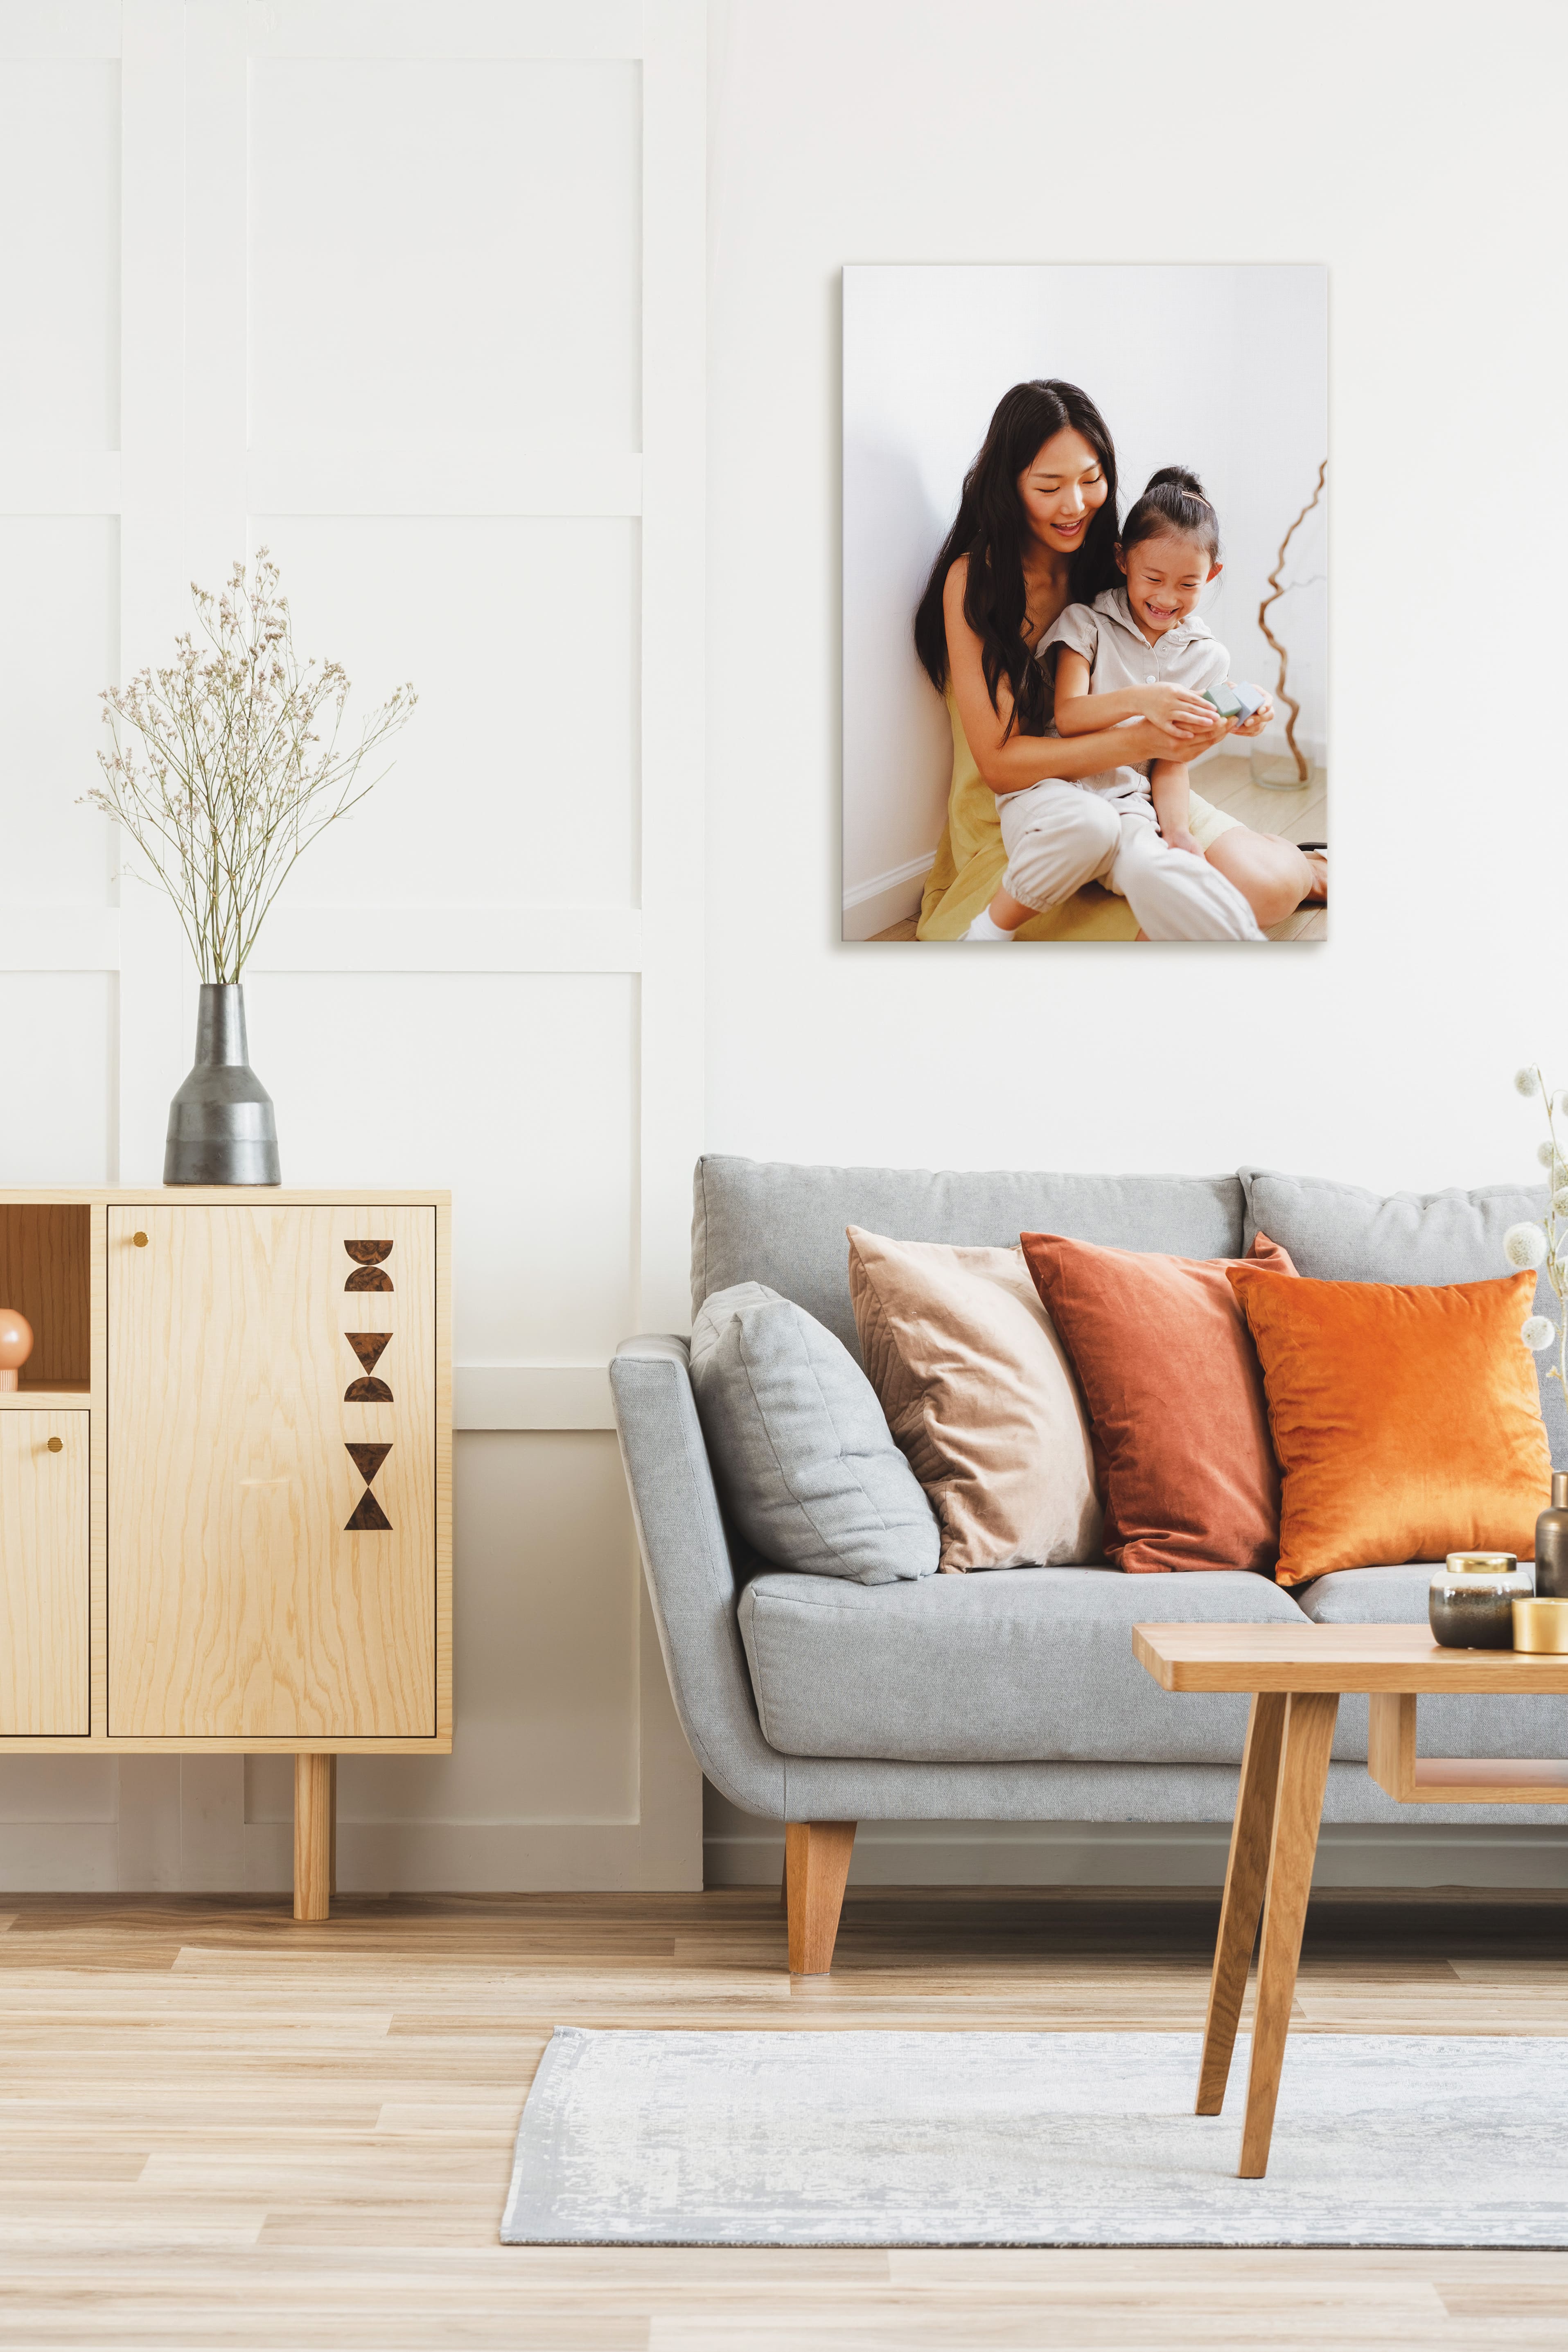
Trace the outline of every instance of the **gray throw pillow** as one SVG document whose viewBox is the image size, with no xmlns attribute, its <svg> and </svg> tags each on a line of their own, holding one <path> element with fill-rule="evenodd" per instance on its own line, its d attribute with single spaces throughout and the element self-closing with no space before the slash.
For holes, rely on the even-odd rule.
<svg viewBox="0 0 1568 2352">
<path fill-rule="evenodd" d="M 745 1283 L 710 1296 L 697 1316 L 691 1340 L 691 1377 L 700 1416 L 720 1491 L 738 1530 L 763 1559 L 782 1568 L 876 1584 L 931 1575 L 938 1567 L 941 1534 L 924 1492 L 894 1440 L 874 1390 L 838 1339 L 797 1306 L 760 1284 Z"/>
<path fill-rule="evenodd" d="M 1259 1229 L 1288 1250 L 1301 1277 L 1424 1286 L 1506 1278 L 1515 1272 L 1503 1255 L 1502 1236 L 1513 1223 L 1543 1219 L 1548 1202 L 1545 1185 L 1495 1185 L 1423 1195 L 1405 1192 L 1385 1196 L 1331 1181 L 1244 1168 L 1240 1172 L 1246 1197 L 1245 1246 Z M 1536 1359 L 1542 1409 L 1554 1464 L 1568 1465 L 1568 1419 L 1559 1384 L 1545 1376 L 1556 1355 L 1552 1349 Z M 1560 1311 L 1543 1270 L 1537 1284 L 1533 1311 L 1559 1322 Z"/>
</svg>

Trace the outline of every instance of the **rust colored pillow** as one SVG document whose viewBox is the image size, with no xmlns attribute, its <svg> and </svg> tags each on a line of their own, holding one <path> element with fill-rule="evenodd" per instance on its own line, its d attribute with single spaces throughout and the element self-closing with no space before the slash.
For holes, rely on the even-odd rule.
<svg viewBox="0 0 1568 2352">
<path fill-rule="evenodd" d="M 1279 1481 L 1258 1361 L 1238 1302 L 1226 1277 L 1231 1260 L 1198 1260 L 1094 1245 L 1056 1235 L 1025 1234 L 1020 1237 L 1026 1262 L 1076 1372 L 1089 1417 L 1104 1520 L 1104 1555 L 1128 1572 L 1232 1570 L 1272 1572 L 1279 1541 Z M 1260 1233 L 1253 1244 L 1253 1263 L 1264 1281 L 1295 1276 L 1289 1255 Z"/>
<path fill-rule="evenodd" d="M 1239 1263 L 1226 1272 L 1246 1314 L 1262 1366 L 1274 1445 L 1283 1476 L 1279 1582 L 1293 1585 L 1337 1570 L 1441 1558 L 1455 1549 L 1504 1549 L 1532 1558 L 1535 1517 L 1550 1496 L 1551 1465 L 1533 1360 L 1520 1340 L 1521 1324 L 1532 1309 L 1534 1273 L 1441 1287 L 1310 1280 L 1277 1286 Z"/>
</svg>

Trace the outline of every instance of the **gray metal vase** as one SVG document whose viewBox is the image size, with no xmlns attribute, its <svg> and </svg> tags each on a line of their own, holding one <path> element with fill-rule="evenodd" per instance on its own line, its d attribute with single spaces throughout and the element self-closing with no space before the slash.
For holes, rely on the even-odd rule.
<svg viewBox="0 0 1568 2352">
<path fill-rule="evenodd" d="M 170 1106 L 163 1177 L 166 1185 L 275 1185 L 281 1183 L 273 1102 L 249 1066 L 242 986 L 203 983 L 200 990 L 195 1065 Z"/>
</svg>

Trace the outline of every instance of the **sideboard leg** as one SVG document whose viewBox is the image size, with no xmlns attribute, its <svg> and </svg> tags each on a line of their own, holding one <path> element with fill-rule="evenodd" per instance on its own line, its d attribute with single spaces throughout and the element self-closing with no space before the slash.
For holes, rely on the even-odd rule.
<svg viewBox="0 0 1568 2352">
<path fill-rule="evenodd" d="M 293 1917 L 303 1922 L 327 1919 L 335 1884 L 336 1756 L 322 1754 L 298 1754 L 295 1760 Z"/>
<path fill-rule="evenodd" d="M 1252 1696 L 1205 2030 L 1195 2112 L 1202 2116 L 1220 2115 L 1262 1906 L 1272 1836 L 1280 1751 L 1287 1706 L 1286 1694 L 1262 1693 Z"/>
</svg>

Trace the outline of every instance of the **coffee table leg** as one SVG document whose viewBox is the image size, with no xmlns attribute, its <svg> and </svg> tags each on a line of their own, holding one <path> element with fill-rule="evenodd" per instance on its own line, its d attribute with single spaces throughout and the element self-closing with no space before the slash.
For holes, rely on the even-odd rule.
<svg viewBox="0 0 1568 2352">
<path fill-rule="evenodd" d="M 1285 1694 L 1265 1693 L 1252 1696 L 1205 2030 L 1195 2112 L 1201 2116 L 1217 2116 L 1221 2109 L 1264 1896 L 1279 1780 L 1279 1765 L 1288 1703 Z"/>
<path fill-rule="evenodd" d="M 1338 1706 L 1337 1694 L 1290 1694 L 1283 1738 L 1265 1906 L 1246 2114 L 1238 2178 L 1259 2178 L 1266 2170 Z"/>
</svg>

